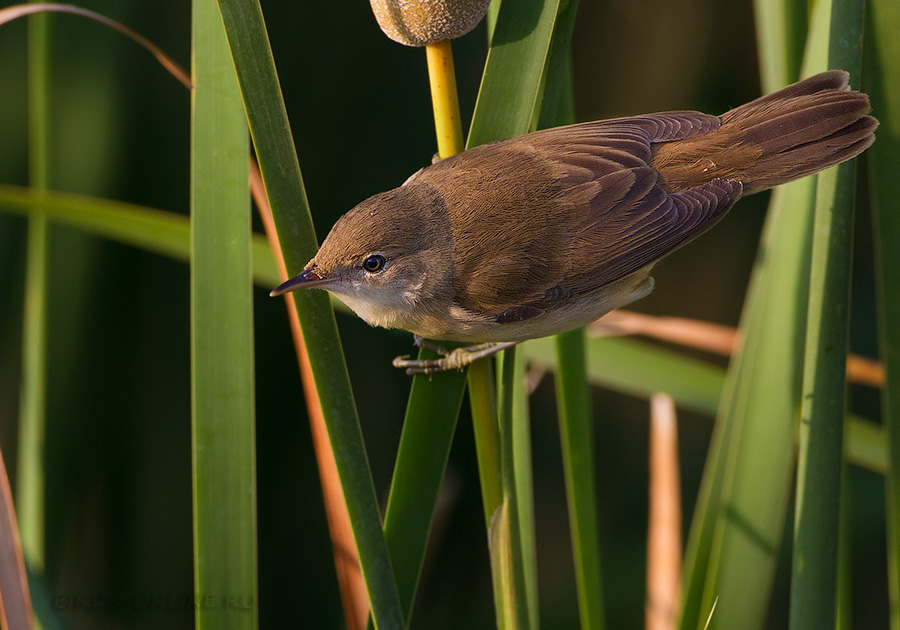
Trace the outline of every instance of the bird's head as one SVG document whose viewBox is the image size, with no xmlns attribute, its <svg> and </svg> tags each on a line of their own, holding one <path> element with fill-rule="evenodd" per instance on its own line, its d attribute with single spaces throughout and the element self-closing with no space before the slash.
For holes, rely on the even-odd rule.
<svg viewBox="0 0 900 630">
<path fill-rule="evenodd" d="M 452 269 L 449 258 L 451 246 L 449 232 L 442 230 L 441 214 L 446 224 L 446 212 L 436 193 L 428 185 L 407 185 L 367 199 L 340 218 L 322 244 L 318 252 L 301 273 L 280 285 L 271 292 L 273 296 L 304 288 L 321 288 L 333 293 L 362 318 L 372 325 L 404 328 L 404 324 L 422 301 L 435 294 Z"/>
</svg>

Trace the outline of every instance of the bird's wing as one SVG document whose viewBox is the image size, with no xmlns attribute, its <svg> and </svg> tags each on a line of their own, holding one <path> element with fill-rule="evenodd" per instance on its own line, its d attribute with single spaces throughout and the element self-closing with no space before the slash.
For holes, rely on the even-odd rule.
<svg viewBox="0 0 900 630">
<path fill-rule="evenodd" d="M 646 267 L 706 229 L 740 197 L 741 182 L 717 179 L 702 186 L 671 193 L 661 187 L 657 171 L 649 166 L 653 144 L 704 134 L 719 127 L 719 118 L 696 112 L 668 112 L 659 114 L 581 124 L 538 132 L 469 151 L 465 161 L 445 160 L 449 168 L 477 171 L 482 190 L 468 190 L 460 203 L 453 204 L 458 240 L 456 263 L 466 274 L 456 279 L 458 305 L 480 311 L 500 322 L 525 320 L 578 295 L 594 291 Z M 463 247 L 472 242 L 490 243 L 492 256 L 482 256 L 484 247 L 469 254 Z M 536 177 L 523 182 L 521 165 L 527 161 Z M 523 211 L 530 199 L 537 199 L 543 206 Z M 456 184 L 463 188 L 472 178 L 460 177 Z"/>
<path fill-rule="evenodd" d="M 602 208 L 594 220 L 586 219 L 579 233 L 573 235 L 569 251 L 571 263 L 568 278 L 568 289 L 576 293 L 590 292 L 623 278 L 655 262 L 708 229 L 725 214 L 741 194 L 742 186 L 738 180 L 716 179 L 706 184 L 674 193 L 667 193 L 656 183 L 646 193 L 638 188 L 635 194 L 610 207 Z M 604 205 L 602 198 L 596 205 Z"/>
<path fill-rule="evenodd" d="M 741 194 L 742 186 L 737 180 L 715 179 L 703 185 L 669 193 L 662 187 L 657 171 L 649 165 L 653 143 L 679 140 L 708 133 L 718 128 L 720 118 L 696 112 L 668 112 L 574 126 L 559 130 L 565 133 L 555 138 L 551 129 L 544 138 L 538 138 L 535 147 L 568 184 L 559 194 L 557 200 L 570 215 L 565 223 L 570 229 L 566 243 L 567 274 L 564 285 L 549 294 L 581 294 L 601 288 L 653 263 L 709 228 L 726 213 Z"/>
</svg>

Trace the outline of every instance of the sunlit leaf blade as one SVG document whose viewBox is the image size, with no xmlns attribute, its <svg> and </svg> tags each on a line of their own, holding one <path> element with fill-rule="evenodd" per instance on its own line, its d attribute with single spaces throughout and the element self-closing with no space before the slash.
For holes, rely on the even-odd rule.
<svg viewBox="0 0 900 630">
<path fill-rule="evenodd" d="M 48 222 L 46 211 L 38 205 L 29 217 L 26 254 L 25 291 L 22 331 L 22 379 L 19 418 L 19 438 L 16 477 L 19 527 L 21 534 L 23 552 L 33 570 L 43 572 L 45 564 L 45 473 L 44 447 L 46 426 L 47 358 Z M 45 191 L 49 187 L 50 65 L 50 15 L 33 15 L 28 21 L 29 181 L 35 191 Z"/>
<path fill-rule="evenodd" d="M 574 78 L 572 72 L 572 35 L 579 5 L 578 0 L 561 0 L 544 73 L 544 82 L 540 96 L 541 101 L 539 109 L 532 117 L 537 120 L 536 128 L 540 129 L 566 125 L 577 122 L 574 109 Z"/>
<path fill-rule="evenodd" d="M 759 59 L 761 81 L 764 93 L 772 92 L 793 82 L 799 75 L 807 32 L 807 3 L 790 0 L 753 0 L 757 41 L 757 52 Z"/>
<path fill-rule="evenodd" d="M 527 132 L 540 105 L 542 82 L 549 57 L 551 40 L 559 13 L 563 4 L 562 0 L 522 0 L 514 3 L 501 4 L 491 43 L 467 143 L 468 148 L 489 142 L 521 135 Z M 570 34 L 560 33 L 559 37 L 567 38 Z"/>
<path fill-rule="evenodd" d="M 383 532 L 376 496 L 333 312 L 326 294 L 320 291 L 297 291 L 292 294 L 297 306 L 323 414 L 336 459 L 339 476 L 353 527 L 362 573 L 365 579 L 376 625 L 380 628 L 403 628 L 403 616 Z M 316 251 L 317 244 L 295 149 L 261 9 L 258 0 L 219 0 L 220 7 L 260 168 L 269 198 L 288 273 L 297 274 Z"/>
<path fill-rule="evenodd" d="M 529 588 L 526 576 L 526 556 L 522 536 L 522 516 L 531 517 L 531 511 L 521 509 L 519 491 L 525 481 L 518 469 L 519 465 L 530 465 L 530 454 L 522 451 L 521 444 L 516 448 L 517 435 L 528 427 L 514 428 L 514 420 L 528 420 L 521 415 L 514 416 L 516 393 L 516 347 L 504 351 L 498 362 L 498 399 L 497 420 L 501 441 L 501 454 L 502 506 L 498 513 L 499 518 L 491 524 L 489 533 L 492 541 L 490 548 L 493 572 L 500 569 L 500 597 L 497 601 L 498 608 L 502 604 L 503 610 L 502 615 L 498 612 L 499 628 L 514 630 L 534 628 L 536 608 L 528 604 L 533 591 Z M 529 487 L 526 497 L 532 496 Z"/>
<path fill-rule="evenodd" d="M 887 502 L 888 566 L 890 601 L 890 621 L 892 630 L 900 630 L 900 213 L 897 208 L 900 194 L 900 63 L 900 4 L 891 0 L 872 0 L 867 5 L 864 84 L 871 97 L 873 113 L 880 121 L 875 143 L 868 151 L 870 197 L 872 201 L 879 342 L 879 355 L 884 364 L 886 376 L 881 398 L 883 423 L 889 435 L 890 466 L 886 478 Z"/>
<path fill-rule="evenodd" d="M 201 600 L 229 597 L 239 602 L 235 607 L 223 604 L 195 607 L 197 628 L 256 629 L 258 621 L 256 570 L 255 404 L 254 387 L 253 320 L 250 238 L 249 141 L 241 100 L 216 0 L 193 1 L 193 91 L 191 118 L 191 297 L 192 419 L 195 591 Z"/>
<path fill-rule="evenodd" d="M 790 626 L 793 630 L 816 629 L 835 626 L 838 573 L 843 424 L 846 404 L 846 357 L 848 352 L 851 264 L 853 245 L 853 221 L 855 197 L 856 159 L 819 173 L 814 227 L 801 411 L 800 442 L 798 461 L 790 608 Z M 851 85 L 859 87 L 864 6 L 864 0 L 833 0 L 828 59 L 829 67 L 851 71 Z"/>
<path fill-rule="evenodd" d="M 593 421 L 589 386 L 585 377 L 586 367 L 584 329 L 579 329 L 556 336 L 557 372 L 556 376 L 557 402 L 570 527 L 573 549 L 579 610 L 582 628 L 595 629 L 604 627 L 599 538 L 597 520 Z"/>
<path fill-rule="evenodd" d="M 526 387 L 526 374 L 524 358 L 516 351 L 512 409 L 513 443 L 516 489 L 520 528 L 520 537 L 529 622 L 531 628 L 539 628 L 538 570 L 537 563 L 537 536 L 536 532 L 531 435 L 531 421 L 529 409 L 529 394 Z"/>
</svg>

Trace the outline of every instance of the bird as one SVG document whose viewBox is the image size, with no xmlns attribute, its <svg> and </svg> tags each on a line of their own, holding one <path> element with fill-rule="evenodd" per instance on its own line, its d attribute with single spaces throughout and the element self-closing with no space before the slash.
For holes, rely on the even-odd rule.
<svg viewBox="0 0 900 630">
<path fill-rule="evenodd" d="M 720 221 L 739 198 L 797 179 L 855 157 L 872 144 L 878 121 L 871 116 L 868 96 L 850 89 L 848 72 L 831 69 L 716 116 L 694 111 L 673 111 L 590 122 L 543 130 L 465 150 L 417 171 L 400 186 L 366 199 L 340 218 L 302 272 L 272 290 L 272 296 L 306 288 L 327 289 L 370 325 L 412 331 L 416 345 L 436 350 L 440 359 L 395 358 L 394 364 L 412 374 L 457 369 L 522 341 L 577 329 L 652 292 L 651 268 L 664 256 L 688 243 Z M 438 341 L 475 343 L 448 351 Z"/>
</svg>

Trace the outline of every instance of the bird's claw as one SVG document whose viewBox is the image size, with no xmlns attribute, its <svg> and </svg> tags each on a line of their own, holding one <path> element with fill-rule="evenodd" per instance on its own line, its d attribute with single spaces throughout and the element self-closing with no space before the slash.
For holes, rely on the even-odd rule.
<svg viewBox="0 0 900 630">
<path fill-rule="evenodd" d="M 454 370 L 464 370 L 467 366 L 476 361 L 493 355 L 500 351 L 513 346 L 519 342 L 487 343 L 478 345 L 462 347 L 449 351 L 416 335 L 416 346 L 427 348 L 441 355 L 439 359 L 411 359 L 409 355 L 396 357 L 392 362 L 394 367 L 406 369 L 408 375 L 425 374 Z"/>
</svg>

